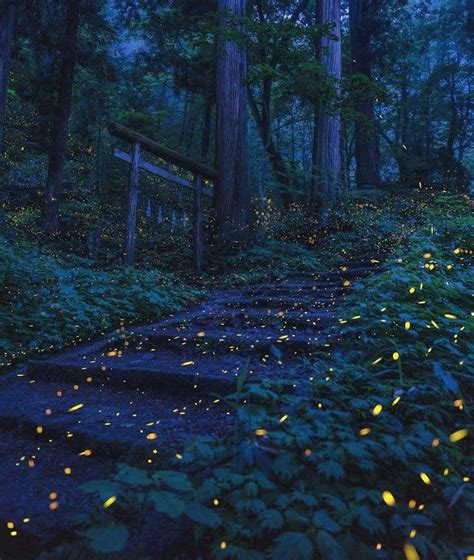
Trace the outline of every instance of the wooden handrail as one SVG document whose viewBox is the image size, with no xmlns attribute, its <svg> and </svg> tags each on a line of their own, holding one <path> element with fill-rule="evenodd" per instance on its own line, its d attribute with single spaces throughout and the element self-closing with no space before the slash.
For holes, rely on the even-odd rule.
<svg viewBox="0 0 474 560">
<path fill-rule="evenodd" d="M 117 123 L 110 123 L 108 128 L 111 135 L 132 144 L 140 144 L 142 149 L 147 151 L 165 160 L 194 173 L 200 175 L 206 179 L 213 181 L 217 180 L 217 173 L 214 169 L 210 168 L 205 165 L 195 161 L 188 157 L 157 143 L 145 136 Z"/>
</svg>

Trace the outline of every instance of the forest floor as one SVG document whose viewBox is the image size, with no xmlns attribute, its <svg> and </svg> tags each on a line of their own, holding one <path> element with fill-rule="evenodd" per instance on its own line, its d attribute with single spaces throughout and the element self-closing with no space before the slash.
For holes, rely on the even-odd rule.
<svg viewBox="0 0 474 560">
<path fill-rule="evenodd" d="M 2 492 L 0 496 L 1 539 L 0 550 L 4 560 L 30 559 L 58 535 L 67 533 L 71 517 L 90 510 L 89 499 L 80 488 L 85 482 L 113 475 L 117 461 L 145 465 L 163 465 L 197 435 L 224 435 L 231 429 L 232 417 L 218 396 L 234 391 L 238 377 L 247 367 L 249 379 L 305 378 L 308 374 L 299 358 L 301 354 L 311 355 L 311 346 L 334 341 L 333 326 L 338 324 L 338 309 L 352 283 L 379 269 L 373 259 L 341 267 L 334 272 L 318 274 L 295 273 L 281 282 L 212 292 L 203 303 L 161 321 L 109 336 L 46 360 L 30 362 L 26 370 L 20 369 L 1 378 L 0 441 Z M 15 539 L 7 523 L 14 523 Z M 162 544 L 168 547 L 172 532 Z"/>
<path fill-rule="evenodd" d="M 5 345 L 0 408 L 0 555 L 2 560 L 57 559 L 190 558 L 201 520 L 206 526 L 200 552 L 227 539 L 231 556 L 282 545 L 278 535 L 297 533 L 309 559 L 324 548 L 345 547 L 341 557 L 371 558 L 382 536 L 390 549 L 383 558 L 397 558 L 414 525 L 419 530 L 412 542 L 428 557 L 447 557 L 462 544 L 469 523 L 468 454 L 472 380 L 468 356 L 473 353 L 469 328 L 472 318 L 465 306 L 470 284 L 472 229 L 465 198 L 422 194 L 418 197 L 389 196 L 365 202 L 349 200 L 313 248 L 314 226 L 305 216 L 289 216 L 281 232 L 250 247 L 209 258 L 208 273 L 199 286 L 174 271 L 175 250 L 161 256 L 170 267 L 101 268 L 51 245 L 42 246 L 8 226 L 0 250 L 4 296 L 0 301 L 0 343 Z M 269 540 L 267 519 L 235 507 L 231 499 L 215 510 L 204 507 L 199 515 L 182 520 L 199 497 L 183 499 L 179 469 L 214 486 L 221 475 L 212 466 L 214 459 L 228 461 L 229 451 L 243 457 L 262 455 L 260 432 L 265 443 L 284 447 L 282 471 L 271 474 L 279 496 L 285 501 L 307 473 L 303 495 L 316 500 L 323 486 L 328 503 L 319 502 L 321 515 L 330 515 L 316 533 L 302 522 L 315 514 L 303 504 L 282 507 L 285 518 Z M 154 508 L 134 507 L 142 495 L 142 481 L 165 467 L 170 484 Z M 257 491 L 269 512 L 279 508 L 266 481 Z M 386 487 L 406 504 L 393 512 L 380 497 Z M 424 509 L 423 516 L 408 509 L 414 495 Z M 244 400 L 252 399 L 259 412 L 249 417 Z M 277 422 L 285 409 L 293 411 L 292 422 Z M 420 471 L 437 483 L 420 486 Z M 282 552 L 273 557 L 288 557 L 292 538 Z M 238 425 L 244 445 L 234 442 Z M 219 514 L 223 516 L 217 531 L 213 524 Z M 256 480 L 267 477 L 264 465 Z M 245 489 L 238 503 L 247 503 Z M 237 407 L 230 404 L 237 391 Z"/>
</svg>

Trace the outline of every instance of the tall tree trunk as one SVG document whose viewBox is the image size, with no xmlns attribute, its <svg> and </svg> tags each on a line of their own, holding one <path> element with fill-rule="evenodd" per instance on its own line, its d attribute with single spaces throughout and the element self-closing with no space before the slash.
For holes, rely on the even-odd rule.
<svg viewBox="0 0 474 560">
<path fill-rule="evenodd" d="M 74 74 L 75 69 L 80 6 L 81 0 L 68 0 L 62 49 L 63 56 L 61 67 L 55 120 L 53 125 L 51 146 L 49 156 L 49 163 L 43 214 L 44 225 L 51 231 L 57 231 L 59 223 L 59 202 L 61 194 L 64 172 L 69 121 L 72 101 Z"/>
<path fill-rule="evenodd" d="M 376 186 L 380 183 L 379 168 L 379 153 L 378 138 L 374 120 L 374 100 L 370 98 L 360 98 L 354 106 L 358 114 L 355 124 L 356 164 L 356 181 L 358 187 Z M 372 58 L 371 51 L 371 35 L 369 29 L 369 10 L 371 9 L 369 0 L 350 0 L 349 4 L 350 16 L 350 26 L 352 69 L 353 74 L 359 73 L 370 79 Z"/>
<path fill-rule="evenodd" d="M 13 0 L 7 2 L 6 6 L 1 9 L 0 16 L 0 153 L 3 153 L 4 147 L 4 133 L 7 95 L 12 43 L 13 41 L 14 27 L 18 4 Z"/>
<path fill-rule="evenodd" d="M 317 121 L 316 163 L 315 164 L 318 180 L 322 206 L 325 207 L 333 202 L 337 196 L 340 189 L 341 171 L 341 126 L 340 115 L 335 108 L 331 109 L 320 104 Z M 321 41 L 320 58 L 329 76 L 335 80 L 335 92 L 339 92 L 339 84 L 341 77 L 342 56 L 341 51 L 341 33 L 340 0 L 323 0 L 319 3 L 318 20 L 319 25 L 332 25 L 331 33 L 335 38 L 324 36 Z"/>
<path fill-rule="evenodd" d="M 281 199 L 284 206 L 288 205 L 293 201 L 290 175 L 286 163 L 273 138 L 271 127 L 271 103 L 272 81 L 272 77 L 266 77 L 263 82 L 261 111 L 260 111 L 255 98 L 249 89 L 249 98 L 251 110 L 265 151 L 272 167 L 277 182 L 281 189 Z"/>
<path fill-rule="evenodd" d="M 219 47 L 219 57 L 217 67 L 217 128 L 216 132 L 217 170 L 218 175 L 215 192 L 215 203 L 218 239 L 222 242 L 232 240 L 246 235 L 250 217 L 250 183 L 248 163 L 248 136 L 247 91 L 245 83 L 247 75 L 247 62 L 246 53 L 233 40 L 221 39 Z M 230 18 L 240 20 L 245 14 L 245 0 L 218 0 L 219 24 L 224 32 Z"/>
</svg>

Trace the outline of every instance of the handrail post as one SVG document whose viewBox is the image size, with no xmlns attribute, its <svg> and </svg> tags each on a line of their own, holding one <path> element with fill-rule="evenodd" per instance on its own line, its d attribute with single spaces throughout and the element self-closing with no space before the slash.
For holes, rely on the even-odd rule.
<svg viewBox="0 0 474 560">
<path fill-rule="evenodd" d="M 203 255 L 203 239 L 202 216 L 202 195 L 203 179 L 202 175 L 198 174 L 195 177 L 195 186 L 193 200 L 193 265 L 194 271 L 198 274 L 202 273 Z"/>
<path fill-rule="evenodd" d="M 130 172 L 130 180 L 129 184 L 127 206 L 126 229 L 124 251 L 124 262 L 127 264 L 132 264 L 134 259 L 134 253 L 136 233 L 137 212 L 138 198 L 138 191 L 140 164 L 140 156 L 141 148 L 140 143 L 136 143 L 133 148 L 133 154 Z"/>
</svg>

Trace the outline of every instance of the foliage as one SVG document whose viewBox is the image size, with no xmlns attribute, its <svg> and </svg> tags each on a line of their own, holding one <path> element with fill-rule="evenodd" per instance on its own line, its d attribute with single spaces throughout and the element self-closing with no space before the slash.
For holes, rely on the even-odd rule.
<svg viewBox="0 0 474 560">
<path fill-rule="evenodd" d="M 78 342 L 138 320 L 153 319 L 176 310 L 199 297 L 199 291 L 177 280 L 171 275 L 152 270 L 146 271 L 123 267 L 109 270 L 93 270 L 86 259 L 76 259 L 70 262 L 42 254 L 35 245 L 22 244 L 13 245 L 0 236 L 0 283 L 2 290 L 0 297 L 0 368 L 38 352 L 47 352 L 61 348 L 66 344 Z"/>
<path fill-rule="evenodd" d="M 415 235 L 409 248 L 401 248 L 386 264 L 387 271 L 356 285 L 343 310 L 342 331 L 336 351 L 321 348 L 317 360 L 307 359 L 308 378 L 297 383 L 281 381 L 245 384 L 244 375 L 239 380 L 236 394 L 224 400 L 235 412 L 236 431 L 224 441 L 200 437 L 180 456 L 174 471 L 145 471 L 122 465 L 113 481 L 94 482 L 84 490 L 118 498 L 117 504 L 102 512 L 102 523 L 115 519 L 119 524 L 147 498 L 150 507 L 175 519 L 184 517 L 193 523 L 198 552 L 212 558 L 364 559 L 369 558 L 461 558 L 470 551 L 469 531 L 474 519 L 470 458 L 472 423 L 471 403 L 472 379 L 468 374 L 468 358 L 473 349 L 469 333 L 473 321 L 462 304 L 470 285 L 472 226 L 464 211 L 460 218 L 451 218 L 448 229 L 434 220 Z M 91 551 L 102 551 L 86 533 L 96 526 L 85 524 L 80 541 Z M 440 198 L 439 205 L 459 206 Z"/>
</svg>

